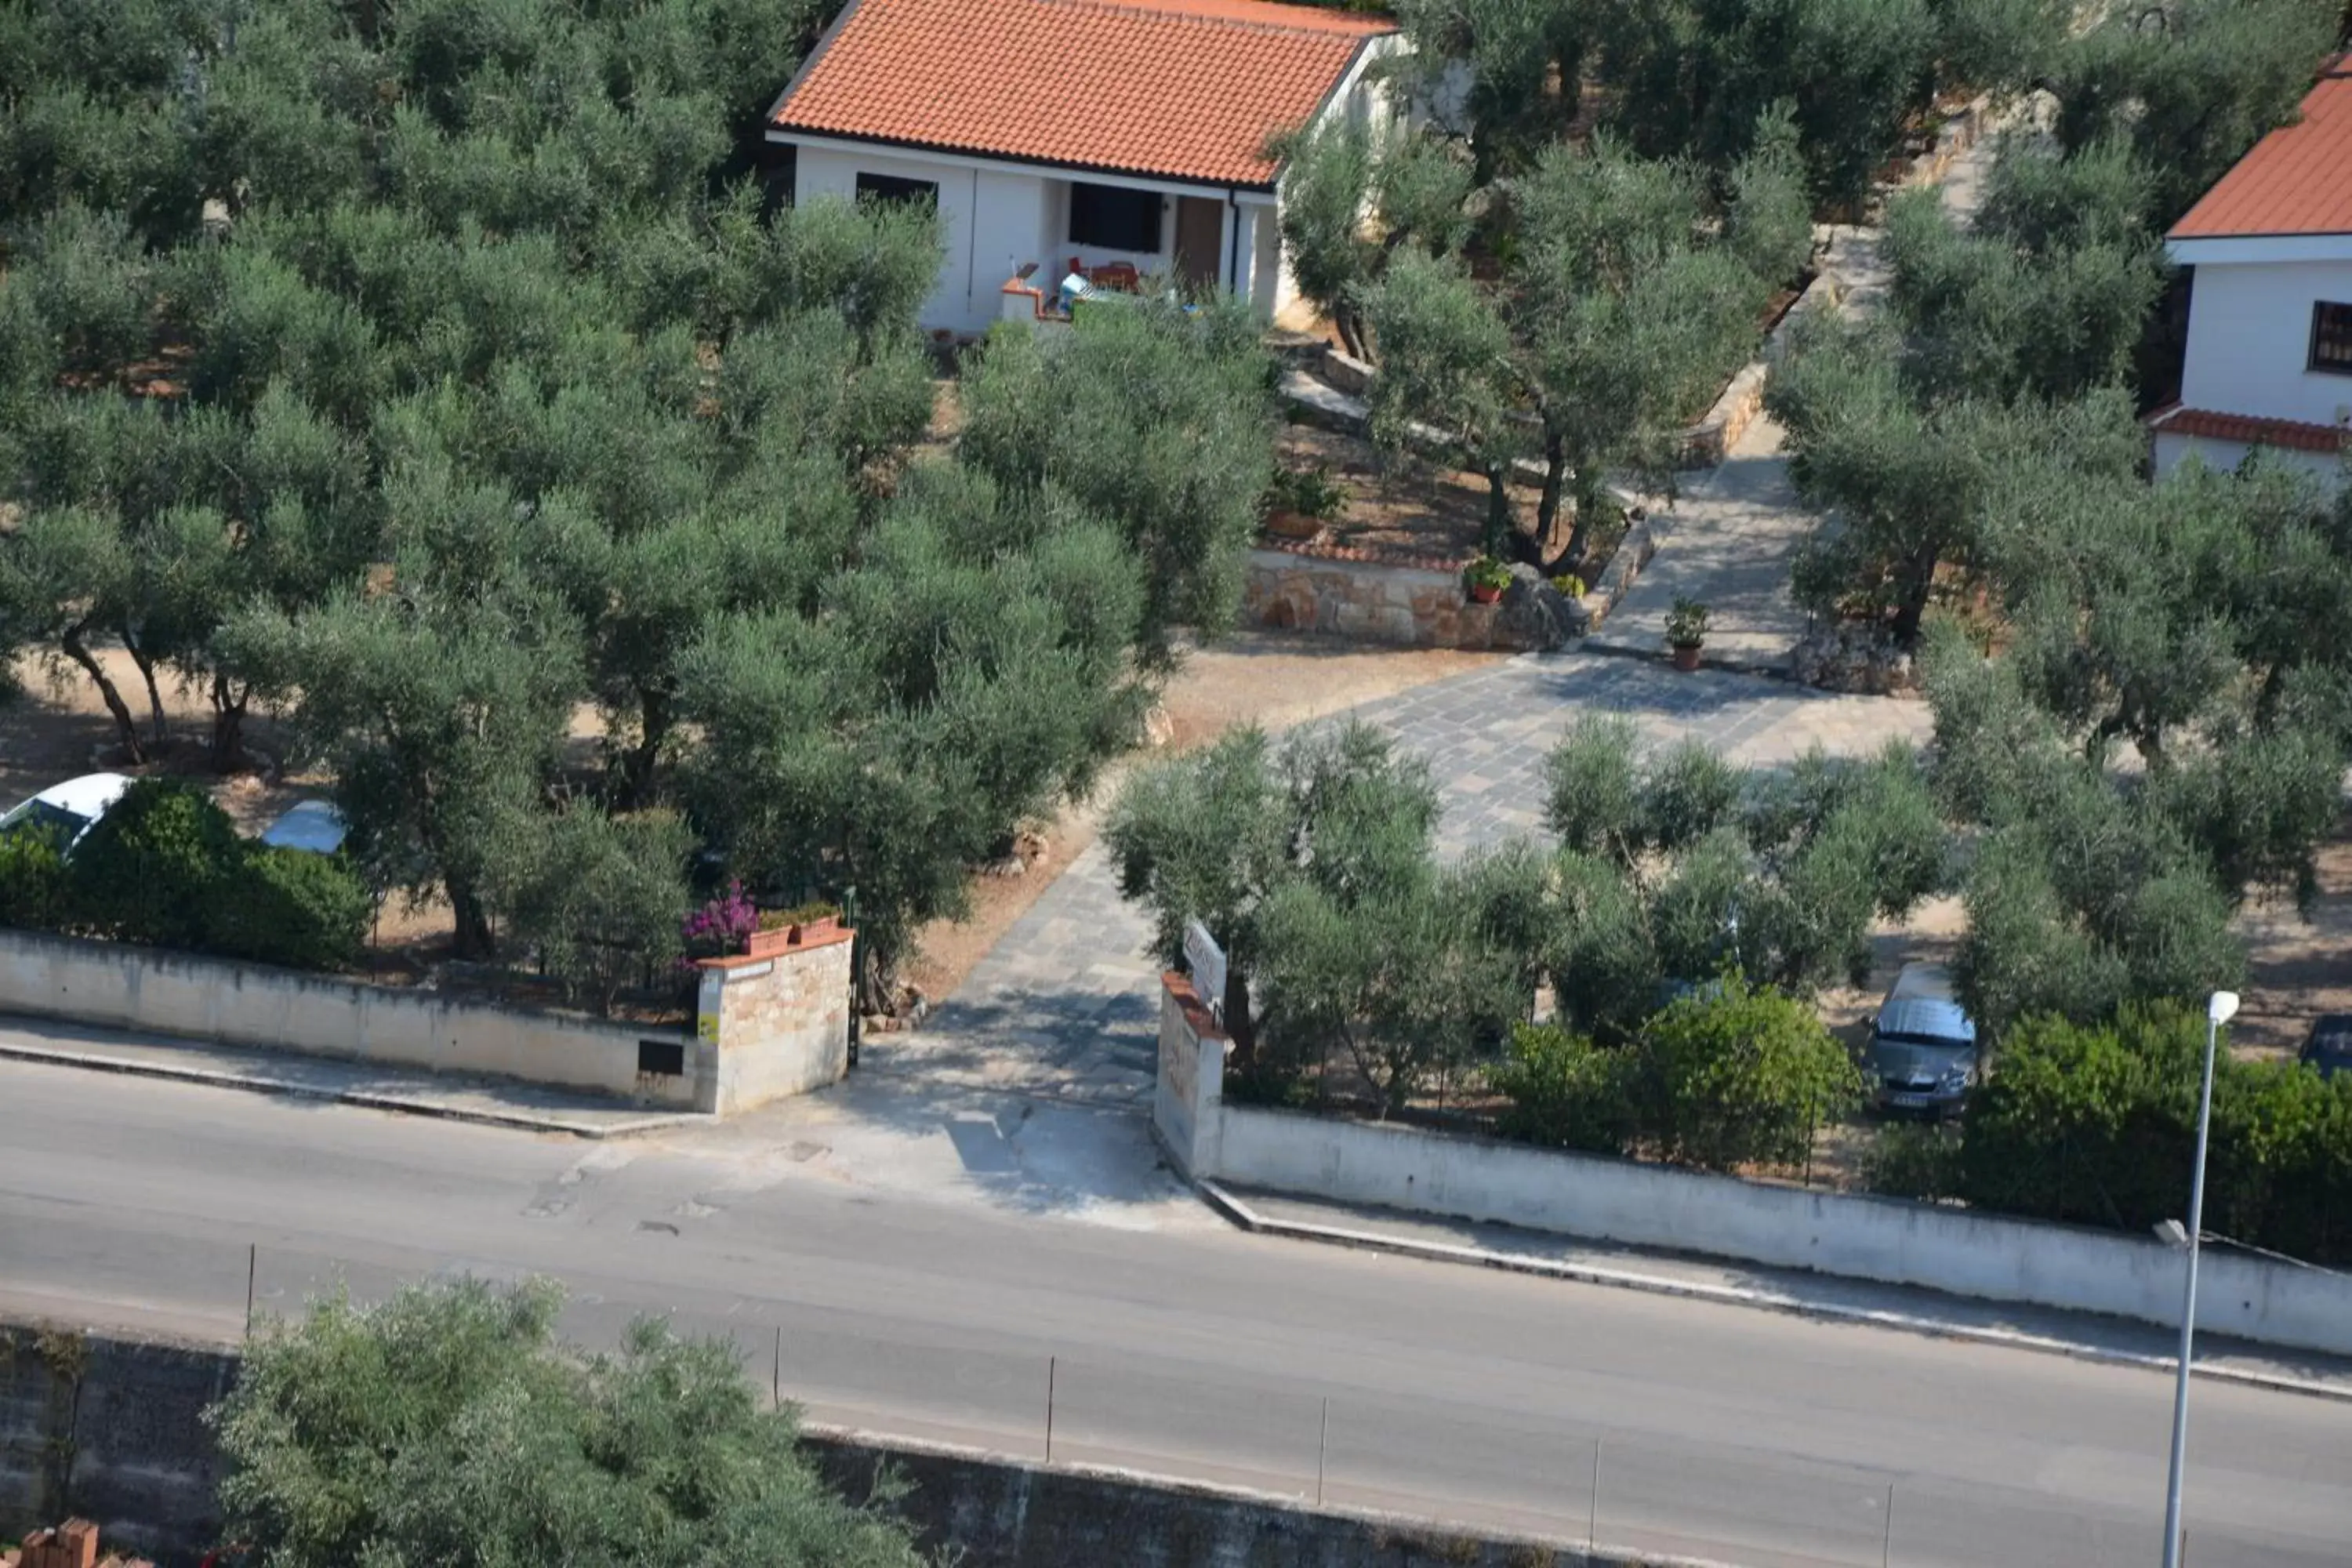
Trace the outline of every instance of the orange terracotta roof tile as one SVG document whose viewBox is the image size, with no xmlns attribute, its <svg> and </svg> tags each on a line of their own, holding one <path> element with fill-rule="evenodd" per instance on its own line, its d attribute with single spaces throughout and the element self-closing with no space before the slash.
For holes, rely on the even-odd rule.
<svg viewBox="0 0 2352 1568">
<path fill-rule="evenodd" d="M 2352 55 L 2333 59 L 2302 103 L 2299 121 L 2269 132 L 2169 230 L 2175 239 L 2352 234 Z"/>
<path fill-rule="evenodd" d="M 2344 450 L 2348 432 L 2343 427 L 2281 419 L 2229 414 L 2173 405 L 2149 415 L 2148 427 L 2158 433 L 2325 454 Z"/>
<path fill-rule="evenodd" d="M 770 124 L 783 131 L 961 152 L 1047 164 L 1264 188 L 1274 181 L 1277 165 L 1264 153 L 1269 135 L 1306 121 L 1342 79 L 1368 37 L 1395 30 L 1386 19 L 1250 0 L 854 0 L 779 100 Z"/>
</svg>

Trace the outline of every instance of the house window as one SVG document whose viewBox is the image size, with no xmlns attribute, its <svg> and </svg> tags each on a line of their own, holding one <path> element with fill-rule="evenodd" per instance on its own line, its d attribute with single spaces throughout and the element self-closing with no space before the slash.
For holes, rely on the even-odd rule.
<svg viewBox="0 0 2352 1568">
<path fill-rule="evenodd" d="M 1162 197 L 1155 192 L 1078 183 L 1071 184 L 1069 240 L 1076 245 L 1155 255 L 1161 249 Z"/>
<path fill-rule="evenodd" d="M 936 182 L 864 173 L 856 175 L 856 194 L 860 202 L 870 201 L 887 204 L 924 204 L 937 208 L 939 187 Z"/>
<path fill-rule="evenodd" d="M 2309 365 L 2310 370 L 2352 375 L 2352 304 L 2323 301 L 2315 304 Z"/>
</svg>

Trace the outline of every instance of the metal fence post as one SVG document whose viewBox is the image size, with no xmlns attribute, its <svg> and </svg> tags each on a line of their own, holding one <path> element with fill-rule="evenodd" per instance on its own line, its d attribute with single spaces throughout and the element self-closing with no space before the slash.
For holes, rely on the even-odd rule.
<svg viewBox="0 0 2352 1568">
<path fill-rule="evenodd" d="M 852 931 L 852 970 L 850 978 L 846 1047 L 846 1064 L 853 1068 L 858 1066 L 862 1030 L 861 985 L 866 942 L 858 921 L 856 888 L 851 884 L 843 889 L 843 919 Z"/>
<path fill-rule="evenodd" d="M 1895 1499 L 1895 1488 L 1893 1483 L 1889 1483 L 1887 1489 L 1882 1546 L 1882 1568 L 1888 1568 L 1891 1558 L 1891 1539 L 1892 1519 Z"/>
<path fill-rule="evenodd" d="M 245 1338 L 249 1341 L 252 1328 L 256 1294 L 256 1284 L 257 1270 L 257 1243 L 248 1243 L 248 1273 L 245 1324 Z"/>
<path fill-rule="evenodd" d="M 1049 1356 L 1048 1386 L 1045 1416 L 1045 1462 L 1049 1468 L 1052 1463 L 1055 1392 L 1056 1377 L 1057 1357 Z"/>
<path fill-rule="evenodd" d="M 1588 1520 L 1588 1557 L 1596 1550 L 1598 1487 L 1601 1475 L 1602 1439 L 1597 1436 L 1595 1439 Z"/>
<path fill-rule="evenodd" d="M 1328 1442 L 1328 1396 L 1321 1400 L 1321 1415 L 1318 1442 L 1316 1500 L 1318 1507 L 1321 1507 L 1324 1501 Z"/>
<path fill-rule="evenodd" d="M 782 1329 L 780 1323 L 774 1330 L 774 1351 L 772 1364 L 772 1410 L 781 1410 L 781 1376 Z"/>
</svg>

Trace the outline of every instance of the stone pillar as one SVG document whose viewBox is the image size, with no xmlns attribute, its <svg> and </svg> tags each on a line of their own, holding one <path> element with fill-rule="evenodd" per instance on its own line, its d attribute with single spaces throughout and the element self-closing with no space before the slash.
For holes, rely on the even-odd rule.
<svg viewBox="0 0 2352 1568">
<path fill-rule="evenodd" d="M 854 931 L 832 917 L 783 930 L 753 932 L 744 955 L 700 961 L 697 1036 L 711 1048 L 713 1063 L 705 1110 L 726 1115 L 835 1083 L 846 1074 Z"/>
<path fill-rule="evenodd" d="M 1153 1130 L 1181 1172 L 1191 1179 L 1218 1175 L 1221 1143 L 1222 1081 L 1230 1040 L 1184 974 L 1171 970 L 1163 974 L 1163 997 L 1153 1110 Z"/>
</svg>

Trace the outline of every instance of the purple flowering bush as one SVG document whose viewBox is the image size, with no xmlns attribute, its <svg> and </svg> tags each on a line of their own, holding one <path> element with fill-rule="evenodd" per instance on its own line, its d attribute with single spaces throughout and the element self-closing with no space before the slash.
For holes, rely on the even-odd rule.
<svg viewBox="0 0 2352 1568">
<path fill-rule="evenodd" d="M 698 959 L 739 954 L 747 951 L 750 935 L 759 927 L 759 913 L 739 881 L 730 881 L 725 895 L 709 900 L 687 915 L 680 927 L 684 949 L 679 966 L 690 969 Z"/>
</svg>

